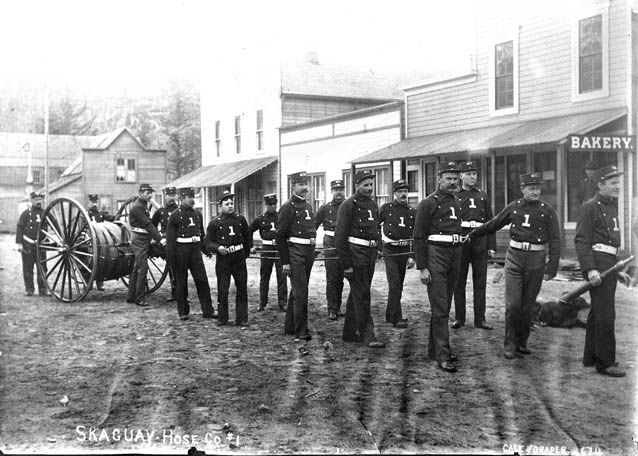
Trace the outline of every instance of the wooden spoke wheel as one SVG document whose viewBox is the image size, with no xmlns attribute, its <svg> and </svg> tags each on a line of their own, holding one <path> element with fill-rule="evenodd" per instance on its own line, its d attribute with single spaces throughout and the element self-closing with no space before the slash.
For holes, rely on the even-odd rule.
<svg viewBox="0 0 638 456">
<path fill-rule="evenodd" d="M 151 293 L 159 289 L 165 280 L 169 270 L 165 257 L 165 250 L 157 248 L 151 244 L 148 259 L 148 267 L 146 287 L 147 293 Z M 126 224 L 130 232 L 130 226 L 128 218 L 132 204 L 136 201 L 138 197 L 134 196 L 125 201 L 118 210 L 116 215 L 116 219 Z M 121 280 L 128 288 L 130 276 L 121 277 Z M 155 207 L 151 206 L 151 218 L 155 211 Z"/>
<path fill-rule="evenodd" d="M 75 302 L 84 298 L 90 289 L 96 275 L 96 270 L 98 263 L 98 248 L 96 234 L 90 222 L 89 215 L 82 205 L 72 198 L 58 198 L 49 204 L 43 213 L 39 231 L 36 238 L 36 250 L 39 258 L 38 265 L 38 272 L 44 277 L 49 292 L 59 300 L 66 302 Z"/>
</svg>

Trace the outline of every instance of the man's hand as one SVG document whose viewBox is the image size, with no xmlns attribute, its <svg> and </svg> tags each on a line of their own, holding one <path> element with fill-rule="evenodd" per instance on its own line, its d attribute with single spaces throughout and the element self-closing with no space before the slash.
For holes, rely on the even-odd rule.
<svg viewBox="0 0 638 456">
<path fill-rule="evenodd" d="M 252 247 L 250 250 L 250 254 L 253 255 L 257 254 L 255 253 L 257 252 L 255 247 Z"/>
<path fill-rule="evenodd" d="M 227 255 L 229 253 L 227 249 L 223 246 L 219 246 L 218 248 L 218 252 L 222 255 Z"/>
<path fill-rule="evenodd" d="M 624 271 L 620 271 L 617 273 L 618 279 L 619 281 L 629 287 L 632 285 L 632 279 L 630 275 L 626 272 Z"/>
<path fill-rule="evenodd" d="M 351 280 L 353 275 L 353 267 L 349 267 L 349 268 L 344 269 L 344 277 L 349 280 Z"/>
<path fill-rule="evenodd" d="M 291 273 L 291 269 L 290 264 L 285 264 L 283 265 L 282 266 L 282 270 L 284 275 L 289 276 L 290 276 Z"/>
<path fill-rule="evenodd" d="M 16 250 L 21 253 L 23 252 L 23 247 L 21 243 L 17 243 L 16 246 Z"/>
<path fill-rule="evenodd" d="M 414 268 L 415 264 L 416 264 L 414 259 L 409 257 L 407 261 L 407 269 L 411 269 Z"/>
<path fill-rule="evenodd" d="M 587 271 L 587 275 L 588 279 L 594 287 L 599 286 L 602 282 L 599 271 L 595 269 Z"/>
<path fill-rule="evenodd" d="M 166 238 L 162 238 L 160 242 L 160 243 L 162 246 L 166 246 L 167 245 L 167 241 Z"/>
<path fill-rule="evenodd" d="M 429 269 L 425 268 L 421 270 L 420 271 L 420 280 L 422 284 L 427 285 L 431 282 L 431 275 Z"/>
<path fill-rule="evenodd" d="M 488 255 L 489 259 L 493 259 L 495 257 L 496 253 L 496 251 L 494 250 L 488 250 Z"/>
<path fill-rule="evenodd" d="M 548 281 L 554 278 L 555 276 L 555 274 L 553 275 L 546 273 L 543 278 L 544 278 L 544 281 Z"/>
</svg>

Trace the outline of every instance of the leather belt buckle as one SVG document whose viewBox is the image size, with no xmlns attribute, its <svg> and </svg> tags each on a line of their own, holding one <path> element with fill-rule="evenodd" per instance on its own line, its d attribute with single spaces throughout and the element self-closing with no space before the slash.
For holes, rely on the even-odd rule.
<svg viewBox="0 0 638 456">
<path fill-rule="evenodd" d="M 470 224 L 470 228 L 476 228 L 476 221 L 473 220 L 469 222 Z"/>
<path fill-rule="evenodd" d="M 460 238 L 459 234 L 452 234 L 452 241 L 455 245 L 456 244 L 460 242 Z"/>
<path fill-rule="evenodd" d="M 521 245 L 521 250 L 528 251 L 529 251 L 531 246 L 529 242 L 522 242 Z"/>
<path fill-rule="evenodd" d="M 192 242 L 198 242 L 200 241 L 200 237 L 198 236 L 192 236 Z"/>
<path fill-rule="evenodd" d="M 377 247 L 377 241 L 375 240 L 370 240 L 370 247 Z"/>
</svg>

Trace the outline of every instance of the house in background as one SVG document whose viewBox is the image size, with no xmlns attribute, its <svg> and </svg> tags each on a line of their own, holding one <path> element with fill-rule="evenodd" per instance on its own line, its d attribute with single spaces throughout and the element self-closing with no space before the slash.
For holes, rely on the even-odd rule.
<svg viewBox="0 0 638 456">
<path fill-rule="evenodd" d="M 28 201 L 27 178 L 29 171 L 29 155 L 31 159 L 32 190 L 42 190 L 45 183 L 45 158 L 46 136 L 42 134 L 16 133 L 0 133 L 0 218 L 4 222 L 0 226 L 1 231 L 15 231 L 19 216 Z M 81 149 L 90 145 L 97 138 L 93 136 L 49 135 L 48 146 L 49 182 L 56 181 L 81 153 Z"/>
<path fill-rule="evenodd" d="M 157 196 L 162 195 L 158 190 L 166 184 L 166 149 L 147 149 L 127 128 L 123 127 L 110 133 L 96 138 L 92 144 L 82 147 L 80 153 L 75 156 L 73 162 L 62 174 L 59 179 L 49 186 L 50 199 L 62 196 L 74 198 L 83 204 L 87 204 L 87 196 L 90 192 L 99 194 L 99 208 L 114 214 L 128 198 L 138 195 L 139 183 L 150 183 L 157 191 Z"/>
<path fill-rule="evenodd" d="M 203 189 L 199 203 L 207 220 L 216 215 L 218 210 L 217 200 L 222 191 L 229 188 L 236 194 L 235 202 L 239 212 L 250 219 L 263 212 L 263 194 L 277 193 L 281 202 L 288 196 L 287 175 L 311 165 L 304 160 L 307 153 L 313 154 L 313 163 L 322 158 L 322 150 L 301 151 L 299 142 L 291 139 L 302 134 L 295 126 L 318 127 L 321 119 L 332 118 L 325 125 L 335 121 L 345 124 L 349 114 L 368 109 L 394 110 L 394 120 L 384 120 L 383 128 L 400 123 L 396 102 L 402 101 L 403 93 L 399 88 L 409 80 L 418 80 L 420 76 L 376 72 L 366 69 L 321 64 L 312 52 L 304 62 L 280 62 L 269 55 L 260 55 L 234 66 L 233 72 L 208 76 L 202 80 L 201 102 L 202 118 L 202 167 L 168 184 L 177 187 L 194 187 Z M 326 175 L 311 181 L 311 193 L 314 205 L 325 199 L 327 179 L 341 177 L 343 167 L 350 166 L 344 161 L 330 163 L 326 160 L 330 155 L 323 155 L 323 169 L 313 168 L 313 173 Z M 356 148 L 358 153 L 364 153 L 384 144 L 381 142 L 370 148 Z M 287 137 L 287 149 L 283 157 L 282 136 Z M 364 127 L 354 127 L 363 132 Z M 399 139 L 394 135 L 392 141 Z"/>
<path fill-rule="evenodd" d="M 480 10 L 477 19 L 477 51 L 476 68 L 450 78 L 426 81 L 405 87 L 406 139 L 354 160 L 356 168 L 385 160 L 414 168 L 420 199 L 436 189 L 437 171 L 440 161 L 472 159 L 478 161 L 481 186 L 490 194 L 494 211 L 498 212 L 510 201 L 520 196 L 519 174 L 535 171 L 542 172 L 544 182 L 542 197 L 556 208 L 561 221 L 563 257 L 575 258 L 573 240 L 578 210 L 582 202 L 578 193 L 579 182 L 585 177 L 583 166 L 587 160 L 594 160 L 600 166 L 615 164 L 624 172 L 622 192 L 619 201 L 623 246 L 627 251 L 632 246 L 630 227 L 636 200 L 636 129 L 638 65 L 638 3 L 634 0 L 583 0 L 549 10 L 536 8 L 533 3 L 519 2 L 505 14 L 486 8 Z M 499 253 L 503 255 L 508 237 L 505 229 L 498 232 Z"/>
</svg>

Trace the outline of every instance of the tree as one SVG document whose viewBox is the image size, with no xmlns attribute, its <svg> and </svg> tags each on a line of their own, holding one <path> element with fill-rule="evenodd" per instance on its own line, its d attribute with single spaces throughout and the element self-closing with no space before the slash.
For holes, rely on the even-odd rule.
<svg viewBox="0 0 638 456">
<path fill-rule="evenodd" d="M 94 133 L 93 126 L 96 116 L 89 107 L 87 102 L 74 99 L 68 96 L 63 97 L 50 103 L 49 112 L 49 133 L 53 135 L 88 135 Z M 36 132 L 44 132 L 44 115 L 38 116 Z"/>
</svg>

